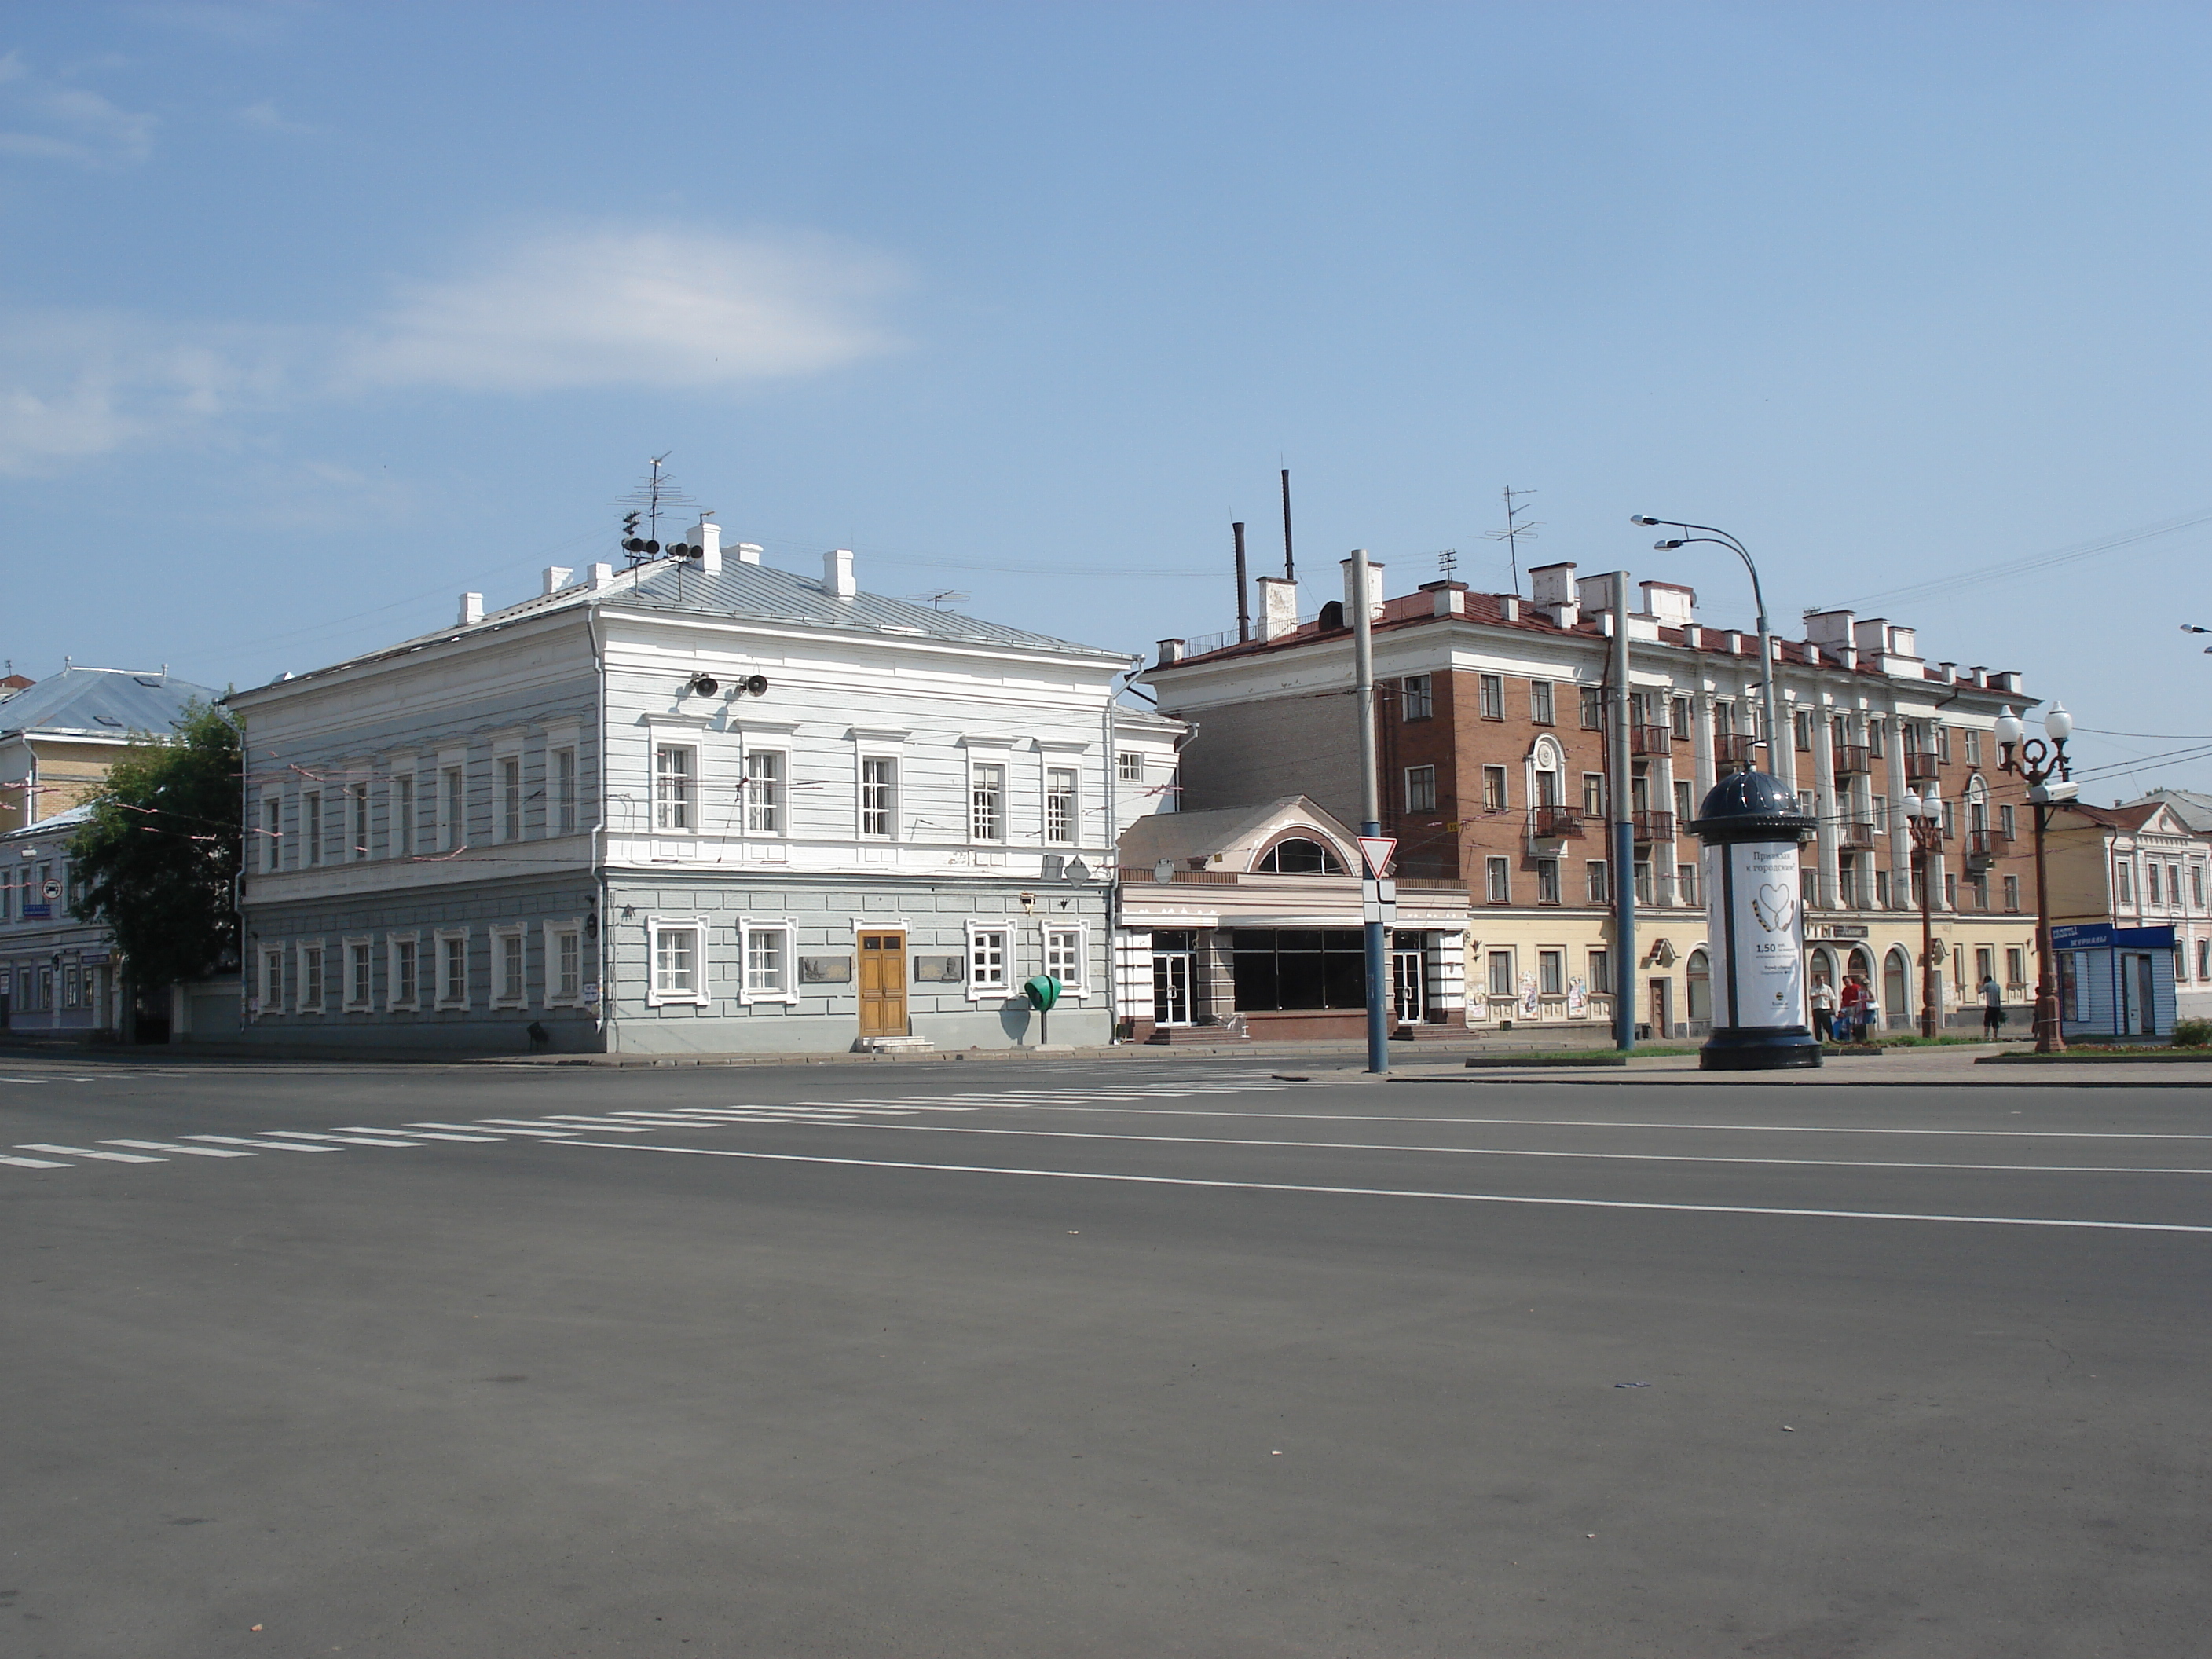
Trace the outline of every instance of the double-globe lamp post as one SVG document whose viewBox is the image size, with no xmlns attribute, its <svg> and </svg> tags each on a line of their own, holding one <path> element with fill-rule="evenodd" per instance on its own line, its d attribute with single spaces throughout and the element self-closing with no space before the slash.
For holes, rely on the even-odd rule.
<svg viewBox="0 0 2212 1659">
<path fill-rule="evenodd" d="M 1935 858 L 1942 850 L 1944 833 L 1942 819 L 1942 805 L 1936 780 L 1929 779 L 1923 793 L 1907 792 L 1902 803 L 1913 844 L 1913 868 L 1917 879 L 1922 928 L 1920 1032 L 1923 1038 L 1932 1040 L 1936 1035 L 1936 1004 L 1932 922 L 1933 890 L 1936 878 Z"/>
<path fill-rule="evenodd" d="M 2064 1052 L 2046 883 L 2045 834 L 2051 806 L 2074 798 L 2078 787 L 2071 781 L 2065 745 L 2073 728 L 2071 716 L 2062 704 L 2054 703 L 2042 722 L 2049 742 L 2026 738 L 2024 722 L 2009 710 L 1996 721 L 1995 734 L 2000 752 L 2000 770 L 2023 779 L 2033 816 L 2035 866 L 2039 970 L 2034 1028 L 2036 1053 Z"/>
</svg>

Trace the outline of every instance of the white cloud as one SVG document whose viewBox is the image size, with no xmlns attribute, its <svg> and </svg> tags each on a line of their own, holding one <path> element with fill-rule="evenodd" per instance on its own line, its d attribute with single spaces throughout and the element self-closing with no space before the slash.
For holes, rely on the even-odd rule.
<svg viewBox="0 0 2212 1659">
<path fill-rule="evenodd" d="M 0 131 L 0 155 L 70 161 L 87 166 L 120 166 L 143 161 L 151 153 L 156 121 L 154 116 L 125 110 L 98 93 L 46 80 L 33 74 L 16 52 L 0 57 L 0 118 L 9 125 Z"/>
<path fill-rule="evenodd" d="M 265 131 L 288 135 L 311 135 L 319 132 L 320 129 L 287 117 L 279 111 L 273 100 L 264 100 L 237 110 L 234 117 L 241 125 Z"/>
<path fill-rule="evenodd" d="M 360 385 L 433 386 L 480 392 L 528 392 L 605 386 L 709 386 L 822 372 L 892 349 L 896 343 L 868 317 L 871 303 L 898 283 L 897 269 L 888 260 L 817 237 L 599 230 L 527 239 L 459 277 L 404 289 L 399 306 L 346 353 L 343 374 Z"/>
</svg>

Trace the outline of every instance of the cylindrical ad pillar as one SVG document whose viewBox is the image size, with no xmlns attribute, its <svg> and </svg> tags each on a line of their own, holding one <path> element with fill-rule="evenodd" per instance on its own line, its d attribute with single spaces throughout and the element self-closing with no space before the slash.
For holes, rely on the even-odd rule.
<svg viewBox="0 0 2212 1659">
<path fill-rule="evenodd" d="M 1816 828 L 1785 784 L 1770 775 L 1747 771 L 1724 778 L 1705 797 L 1692 830 L 1701 840 L 1708 914 L 1708 952 L 1711 968 L 1713 1028 L 1700 1053 L 1700 1069 L 1763 1069 L 1819 1066 L 1822 1054 L 1808 1024 L 1799 849 Z"/>
</svg>

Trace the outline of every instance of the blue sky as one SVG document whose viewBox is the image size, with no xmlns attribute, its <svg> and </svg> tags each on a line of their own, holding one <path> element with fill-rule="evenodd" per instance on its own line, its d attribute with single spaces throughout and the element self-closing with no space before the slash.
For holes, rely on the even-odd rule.
<svg viewBox="0 0 2212 1659">
<path fill-rule="evenodd" d="M 1694 583 L 1709 621 L 1748 623 L 1741 573 L 1698 550 L 1656 555 L 1632 511 L 1725 525 L 1759 554 L 1778 625 L 1833 602 L 1916 623 L 1929 655 L 2019 670 L 2095 731 L 2079 744 L 2095 799 L 2163 782 L 2212 789 L 2187 734 L 2208 731 L 2199 572 L 2212 541 L 2207 319 L 2212 15 L 2161 6 L 410 5 L 386 3 L 14 6 L 0 18 L 0 653 L 35 675 L 72 656 L 247 684 L 441 624 L 464 587 L 511 603 L 546 565 L 610 556 L 613 509 L 653 453 L 737 536 L 810 573 L 828 545 L 856 548 L 864 586 L 896 595 L 957 587 L 978 615 L 1132 650 L 1232 625 L 1228 523 L 1248 520 L 1256 560 L 1279 556 L 1277 467 L 1293 469 L 1301 568 L 1321 579 L 1362 544 L 1410 587 L 1449 546 L 1476 586 L 1504 588 L 1499 488 L 1533 489 L 1538 557 Z"/>
</svg>

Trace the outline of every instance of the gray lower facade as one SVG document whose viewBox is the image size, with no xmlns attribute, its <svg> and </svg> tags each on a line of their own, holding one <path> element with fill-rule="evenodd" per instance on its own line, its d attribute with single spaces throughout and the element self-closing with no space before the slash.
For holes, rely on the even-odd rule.
<svg viewBox="0 0 2212 1659">
<path fill-rule="evenodd" d="M 848 1053 L 871 1036 L 919 1038 L 941 1051 L 1108 1042 L 1113 1028 L 1107 890 L 1102 884 L 970 878 L 935 878 L 648 869 L 568 873 L 252 907 L 246 915 L 246 1042 L 362 1052 L 709 1054 Z M 1024 981 L 1051 968 L 1067 988 L 1059 1006 L 1042 1018 L 1023 995 Z M 872 1031 L 863 1032 L 862 978 L 873 988 Z M 875 958 L 864 975 L 863 941 Z"/>
</svg>

